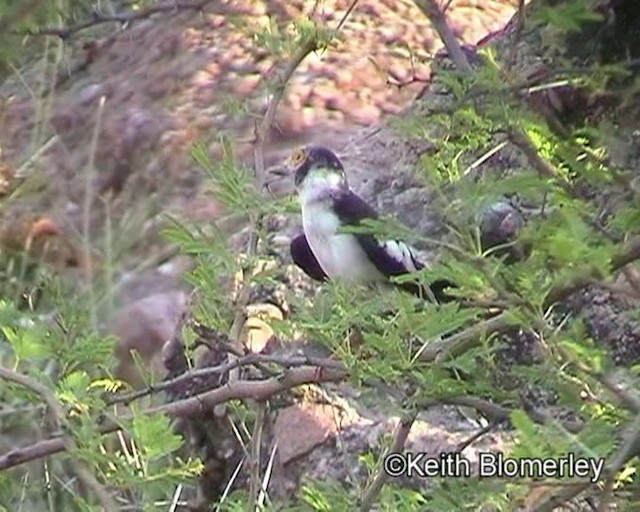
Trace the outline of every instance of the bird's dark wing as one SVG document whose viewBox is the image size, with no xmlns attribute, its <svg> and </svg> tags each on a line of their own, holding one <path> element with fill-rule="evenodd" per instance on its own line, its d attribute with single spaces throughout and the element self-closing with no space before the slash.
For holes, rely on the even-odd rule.
<svg viewBox="0 0 640 512">
<path fill-rule="evenodd" d="M 304 234 L 301 234 L 293 239 L 290 245 L 290 252 L 293 262 L 306 274 L 311 278 L 317 281 L 325 281 L 329 278 L 321 267 L 312 251 Z"/>
<path fill-rule="evenodd" d="M 398 240 L 379 241 L 374 235 L 363 233 L 356 233 L 359 242 L 369 259 L 380 272 L 387 277 L 397 276 L 423 269 L 424 265 L 419 261 L 411 248 L 403 242 Z M 362 221 L 368 219 L 378 219 L 378 212 L 356 194 L 351 191 L 346 191 L 335 195 L 333 203 L 334 210 L 344 225 L 357 226 Z M 452 299 L 443 290 L 454 285 L 444 280 L 439 280 L 430 285 L 431 292 L 438 301 L 446 302 Z M 406 282 L 396 284 L 401 288 L 408 292 L 420 297 L 428 297 L 432 294 L 417 282 Z"/>
</svg>

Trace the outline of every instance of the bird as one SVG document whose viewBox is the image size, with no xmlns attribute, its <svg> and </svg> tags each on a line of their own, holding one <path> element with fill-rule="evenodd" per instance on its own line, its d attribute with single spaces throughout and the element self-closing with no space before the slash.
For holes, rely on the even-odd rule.
<svg viewBox="0 0 640 512">
<path fill-rule="evenodd" d="M 332 280 L 358 284 L 390 283 L 416 296 L 434 299 L 438 302 L 447 302 L 454 299 L 444 291 L 453 285 L 445 280 L 437 280 L 427 287 L 415 281 L 393 282 L 393 277 L 416 272 L 426 267 L 419 260 L 414 249 L 401 240 L 381 240 L 372 234 L 357 232 L 344 232 L 344 227 L 358 227 L 364 220 L 380 218 L 378 212 L 350 188 L 343 163 L 331 149 L 322 146 L 308 145 L 293 152 L 286 162 L 284 167 L 274 171 L 282 176 L 293 174 L 295 187 L 301 208 L 303 233 L 293 238 L 290 244 L 290 252 L 293 263 L 315 282 Z"/>
</svg>

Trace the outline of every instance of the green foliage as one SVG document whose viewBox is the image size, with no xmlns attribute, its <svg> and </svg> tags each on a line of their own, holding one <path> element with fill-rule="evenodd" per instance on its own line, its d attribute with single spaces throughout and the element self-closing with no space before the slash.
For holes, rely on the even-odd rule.
<svg viewBox="0 0 640 512">
<path fill-rule="evenodd" d="M 581 30 L 586 22 L 598 21 L 602 21 L 602 14 L 595 12 L 592 7 L 593 4 L 588 0 L 573 0 L 569 1 L 554 2 L 553 5 L 543 7 L 538 10 L 534 20 L 541 24 L 551 26 L 562 32 L 577 32 Z"/>
</svg>

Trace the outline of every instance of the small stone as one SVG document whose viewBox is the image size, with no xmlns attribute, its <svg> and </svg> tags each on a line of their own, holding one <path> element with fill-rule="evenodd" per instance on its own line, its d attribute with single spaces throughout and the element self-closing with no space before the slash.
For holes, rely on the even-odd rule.
<svg viewBox="0 0 640 512">
<path fill-rule="evenodd" d="M 246 96 L 252 93 L 257 87 L 261 80 L 261 75 L 257 74 L 248 75 L 242 76 L 235 80 L 234 85 L 234 90 L 237 95 L 242 96 Z"/>
<path fill-rule="evenodd" d="M 411 77 L 411 70 L 407 61 L 407 64 L 396 62 L 390 65 L 387 71 L 388 75 L 394 80 L 399 83 L 402 84 L 409 81 Z"/>
<path fill-rule="evenodd" d="M 354 122 L 361 125 L 368 126 L 376 122 L 380 119 L 380 110 L 376 107 L 372 105 L 364 105 L 344 113 Z"/>
<path fill-rule="evenodd" d="M 335 81 L 338 87 L 350 88 L 353 80 L 353 76 L 350 70 L 345 67 L 339 67 L 335 73 Z"/>
<path fill-rule="evenodd" d="M 102 84 L 91 84 L 81 89 L 81 90 L 78 94 L 78 100 L 82 105 L 86 106 L 90 104 L 94 101 L 99 97 L 107 94 L 107 88 Z"/>
<path fill-rule="evenodd" d="M 397 43 L 400 39 L 400 32 L 397 27 L 384 26 L 379 29 L 378 33 L 381 37 L 382 41 L 387 44 Z"/>
</svg>

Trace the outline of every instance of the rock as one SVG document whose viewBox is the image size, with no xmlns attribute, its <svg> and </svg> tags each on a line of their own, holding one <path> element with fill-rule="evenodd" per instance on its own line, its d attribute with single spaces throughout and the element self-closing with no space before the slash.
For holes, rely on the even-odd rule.
<svg viewBox="0 0 640 512">
<path fill-rule="evenodd" d="M 373 105 L 364 105 L 344 113 L 354 122 L 365 126 L 369 126 L 379 120 L 381 114 L 379 109 Z"/>
<path fill-rule="evenodd" d="M 117 317 L 113 330 L 118 339 L 115 351 L 117 362 L 115 376 L 131 385 L 135 390 L 144 386 L 148 374 L 156 381 L 163 376 L 165 372 L 161 353 L 163 345 L 173 336 L 176 327 L 185 307 L 187 296 L 184 291 L 172 291 L 152 295 L 137 301 L 124 309 Z M 139 368 L 145 369 L 145 375 L 141 374 Z M 132 356 L 132 352 L 136 352 L 137 356 Z M 135 362 L 139 359 L 140 366 Z"/>
<path fill-rule="evenodd" d="M 275 333 L 269 324 L 269 320 L 277 320 L 282 321 L 284 317 L 281 309 L 272 304 L 264 303 L 250 305 L 247 309 L 248 318 L 245 326 L 246 346 L 249 351 L 253 353 L 261 353 L 269 343 L 274 341 Z"/>
<path fill-rule="evenodd" d="M 274 425 L 274 436 L 278 446 L 278 458 L 281 464 L 285 464 L 299 457 L 308 453 L 337 432 L 332 407 L 327 405 L 302 404 L 288 407 L 279 412 Z"/>
</svg>

